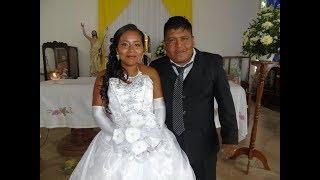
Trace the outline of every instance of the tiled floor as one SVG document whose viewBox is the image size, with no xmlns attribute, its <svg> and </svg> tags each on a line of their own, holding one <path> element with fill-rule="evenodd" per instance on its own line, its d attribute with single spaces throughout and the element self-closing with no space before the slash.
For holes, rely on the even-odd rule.
<svg viewBox="0 0 320 180">
<path fill-rule="evenodd" d="M 262 152 L 267 158 L 271 171 L 264 170 L 261 162 L 255 158 L 252 159 L 249 174 L 245 174 L 246 167 L 249 159 L 244 155 L 240 156 L 235 160 L 224 160 L 218 154 L 217 177 L 218 180 L 276 180 L 280 179 L 280 113 L 263 107 L 261 111 L 261 116 L 258 122 L 258 126 L 255 147 Z M 42 138 L 40 143 L 42 144 L 40 151 L 41 155 L 40 168 L 40 180 L 66 180 L 70 177 L 61 171 L 61 167 L 66 160 L 76 158 L 74 157 L 64 157 L 59 154 L 56 149 L 57 144 L 61 138 L 70 133 L 70 128 L 62 128 L 50 129 L 47 141 L 43 142 L 49 129 L 41 128 Z M 246 140 L 239 143 L 239 147 L 248 147 L 249 145 L 253 114 L 251 114 L 249 128 L 249 134 Z M 252 112 L 254 112 L 252 108 Z"/>
</svg>

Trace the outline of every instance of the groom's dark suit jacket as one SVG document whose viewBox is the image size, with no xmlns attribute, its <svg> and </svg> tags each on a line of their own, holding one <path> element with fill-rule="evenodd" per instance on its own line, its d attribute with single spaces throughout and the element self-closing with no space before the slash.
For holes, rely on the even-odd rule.
<svg viewBox="0 0 320 180">
<path fill-rule="evenodd" d="M 184 113 L 185 132 L 179 136 L 175 134 L 181 147 L 187 155 L 191 163 L 200 160 L 205 159 L 212 153 L 217 153 L 219 149 L 219 144 L 218 137 L 214 121 L 214 97 L 216 98 L 219 108 L 219 118 L 221 125 L 221 135 L 223 144 L 238 144 L 238 132 L 237 123 L 234 105 L 230 90 L 229 85 L 223 66 L 223 61 L 221 55 L 198 51 L 196 48 L 196 54 L 192 68 L 183 82 L 183 91 L 184 97 L 183 101 Z M 160 75 L 163 92 L 166 105 L 166 125 L 173 133 L 172 120 L 172 99 L 175 80 L 177 76 L 173 69 L 169 58 L 166 56 L 153 61 L 150 65 L 156 69 Z"/>
</svg>

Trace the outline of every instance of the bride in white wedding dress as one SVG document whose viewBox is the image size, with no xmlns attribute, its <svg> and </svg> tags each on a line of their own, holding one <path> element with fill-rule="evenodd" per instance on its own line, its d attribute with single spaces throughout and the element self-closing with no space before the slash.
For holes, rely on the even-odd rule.
<svg viewBox="0 0 320 180">
<path fill-rule="evenodd" d="M 164 123 L 165 119 L 165 107 L 159 75 L 153 68 L 145 66 L 139 63 L 143 55 L 143 49 L 144 35 L 134 24 L 129 24 L 122 27 L 115 33 L 113 42 L 110 47 L 109 59 L 106 71 L 101 73 L 97 78 L 94 87 L 92 107 L 93 116 L 98 125 L 102 129 L 93 140 L 85 153 L 70 177 L 70 180 L 196 180 L 195 176 L 188 159 L 186 155 L 180 147 L 173 133 L 168 129 Z"/>
</svg>

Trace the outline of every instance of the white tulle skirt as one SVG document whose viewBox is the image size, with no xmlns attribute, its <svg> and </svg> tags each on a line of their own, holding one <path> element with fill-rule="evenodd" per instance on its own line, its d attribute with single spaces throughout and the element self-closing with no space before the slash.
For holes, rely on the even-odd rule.
<svg viewBox="0 0 320 180">
<path fill-rule="evenodd" d="M 85 153 L 70 177 L 70 180 L 196 180 L 195 176 L 185 152 L 181 149 L 173 133 L 166 128 L 164 128 L 164 143 L 160 144 L 155 150 L 151 152 L 145 157 L 141 159 L 133 158 L 123 153 L 118 153 L 113 146 L 114 146 L 109 137 L 101 131 L 97 135 L 93 140 Z"/>
</svg>

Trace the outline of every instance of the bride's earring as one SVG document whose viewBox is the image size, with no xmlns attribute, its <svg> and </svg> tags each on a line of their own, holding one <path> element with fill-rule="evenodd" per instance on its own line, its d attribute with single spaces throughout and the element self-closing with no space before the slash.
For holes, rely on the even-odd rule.
<svg viewBox="0 0 320 180">
<path fill-rule="evenodd" d="M 119 61 L 120 59 L 119 54 L 117 52 L 116 56 Z"/>
</svg>

